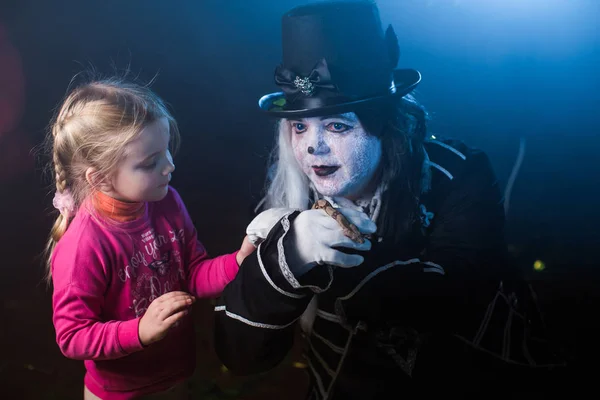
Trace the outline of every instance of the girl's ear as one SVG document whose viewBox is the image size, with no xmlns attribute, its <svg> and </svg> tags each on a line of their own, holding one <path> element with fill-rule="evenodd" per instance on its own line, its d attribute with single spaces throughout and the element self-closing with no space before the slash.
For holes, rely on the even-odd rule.
<svg viewBox="0 0 600 400">
<path fill-rule="evenodd" d="M 113 187 L 109 179 L 106 179 L 106 177 L 101 175 L 95 168 L 91 167 L 85 171 L 85 177 L 89 185 L 94 188 L 103 192 L 108 192 L 112 191 Z"/>
</svg>

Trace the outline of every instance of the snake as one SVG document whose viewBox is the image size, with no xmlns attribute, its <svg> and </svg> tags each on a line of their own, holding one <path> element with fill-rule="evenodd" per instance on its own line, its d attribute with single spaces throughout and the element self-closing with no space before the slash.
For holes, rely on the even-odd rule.
<svg viewBox="0 0 600 400">
<path fill-rule="evenodd" d="M 319 209 L 323 210 L 327 214 L 336 220 L 341 227 L 344 235 L 358 243 L 364 243 L 364 239 L 362 235 L 356 226 L 349 221 L 344 215 L 332 206 L 331 203 L 324 199 L 318 199 L 314 204 L 312 208 L 315 209 Z"/>
</svg>

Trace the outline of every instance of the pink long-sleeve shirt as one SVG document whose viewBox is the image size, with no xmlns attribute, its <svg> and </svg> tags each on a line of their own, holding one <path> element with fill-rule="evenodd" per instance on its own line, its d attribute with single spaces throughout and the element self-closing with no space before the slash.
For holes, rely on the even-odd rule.
<svg viewBox="0 0 600 400">
<path fill-rule="evenodd" d="M 120 223 L 104 220 L 90 208 L 90 202 L 84 203 L 56 247 L 51 261 L 54 291 L 53 298 L 53 318 L 58 344 L 64 355 L 73 359 L 84 360 L 86 371 L 85 384 L 94 394 L 104 399 L 129 399 L 166 389 L 189 377 L 195 368 L 195 342 L 193 324 L 188 314 L 179 325 L 171 329 L 165 338 L 144 348 L 140 342 L 138 334 L 139 321 L 152 301 L 167 292 L 181 290 L 199 297 L 212 297 L 218 295 L 237 273 L 236 252 L 211 259 L 197 237 L 197 232 L 181 199 L 174 189 L 170 188 L 166 197 L 159 202 L 147 203 L 145 212 L 142 217 L 130 222 Z"/>
</svg>

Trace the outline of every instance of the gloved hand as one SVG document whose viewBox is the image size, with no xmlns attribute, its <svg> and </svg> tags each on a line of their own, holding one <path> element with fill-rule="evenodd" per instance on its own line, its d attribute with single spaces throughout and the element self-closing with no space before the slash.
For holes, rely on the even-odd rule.
<svg viewBox="0 0 600 400">
<path fill-rule="evenodd" d="M 346 254 L 333 247 L 343 247 L 367 252 L 371 247 L 371 242 L 367 240 L 362 244 L 355 242 L 344 235 L 341 227 L 337 221 L 322 210 L 313 209 L 301 212 L 293 222 L 290 232 L 291 237 L 284 249 L 287 263 L 293 274 L 298 278 L 319 264 L 327 264 L 340 267 L 352 267 L 360 265 L 364 260 L 363 256 L 355 254 Z M 346 208 L 337 209 L 352 223 L 357 227 L 362 234 L 370 234 L 376 232 L 376 225 L 365 213 Z"/>
<path fill-rule="evenodd" d="M 288 208 L 273 208 L 265 211 L 256 216 L 247 227 L 246 232 L 251 243 L 256 247 L 263 241 L 265 240 L 271 230 L 279 220 L 281 220 L 285 215 L 290 214 L 294 211 L 294 209 Z"/>
</svg>

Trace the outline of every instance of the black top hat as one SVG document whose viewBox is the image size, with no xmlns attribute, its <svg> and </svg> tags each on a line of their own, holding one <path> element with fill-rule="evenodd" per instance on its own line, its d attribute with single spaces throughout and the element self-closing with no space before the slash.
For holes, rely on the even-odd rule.
<svg viewBox="0 0 600 400">
<path fill-rule="evenodd" d="M 421 74 L 415 69 L 396 69 L 400 53 L 396 35 L 391 25 L 383 32 L 378 9 L 374 2 L 365 0 L 353 1 L 332 1 L 315 3 L 294 8 L 282 16 L 283 63 L 275 69 L 275 81 L 282 91 L 265 95 L 259 101 L 260 108 L 277 117 L 306 117 L 330 115 L 352 111 L 365 104 L 403 96 L 413 90 L 421 80 Z"/>
</svg>

